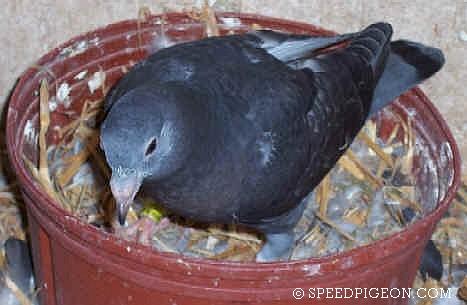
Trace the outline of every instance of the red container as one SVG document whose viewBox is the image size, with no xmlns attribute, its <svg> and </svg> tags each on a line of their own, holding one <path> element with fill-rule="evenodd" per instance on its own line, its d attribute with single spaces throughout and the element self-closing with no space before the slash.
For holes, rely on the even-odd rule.
<svg viewBox="0 0 467 305">
<path fill-rule="evenodd" d="M 39 294 L 42 305 L 159 304 L 305 304 L 406 304 L 408 299 L 367 298 L 333 299 L 309 299 L 308 287 L 377 288 L 411 287 L 423 249 L 435 226 L 447 209 L 459 184 L 460 162 L 458 151 L 452 135 L 438 112 L 418 88 L 404 95 L 393 105 L 391 111 L 405 117 L 410 113 L 413 119 L 413 126 L 431 155 L 436 157 L 433 165 L 442 184 L 437 209 L 401 232 L 367 246 L 329 257 L 289 262 L 260 264 L 252 263 L 235 263 L 186 258 L 178 255 L 157 252 L 138 244 L 124 241 L 80 221 L 59 208 L 32 177 L 22 161 L 22 154 L 37 155 L 37 149 L 24 144 L 24 128 L 29 119 L 37 128 L 38 112 L 37 92 L 41 78 L 48 78 L 51 91 L 64 81 L 71 85 L 72 108 L 81 109 L 84 98 L 88 98 L 87 80 L 73 79 L 80 71 L 87 70 L 89 75 L 101 69 L 106 72 L 106 85 L 111 86 L 123 73 L 122 67 L 145 57 L 156 34 L 160 32 L 161 16 L 152 16 L 142 23 L 133 20 L 116 23 L 73 39 L 42 57 L 37 64 L 43 68 L 31 68 L 23 74 L 12 96 L 8 109 L 7 130 L 8 153 L 18 177 L 27 206 L 37 283 L 41 289 Z M 323 34 L 332 33 L 310 25 L 252 15 L 227 13 L 219 15 L 223 31 L 245 31 L 251 25 L 298 33 Z M 165 19 L 168 35 L 174 42 L 202 37 L 203 28 L 184 14 L 168 14 Z M 52 125 L 64 125 L 70 118 L 53 112 Z M 301 301 L 296 300 L 292 293 L 295 288 L 304 288 L 305 295 Z M 90 98 L 98 97 L 102 92 L 98 89 Z M 392 122 L 382 120 L 383 128 Z M 54 133 L 50 132 L 49 140 L 54 141 Z"/>
</svg>

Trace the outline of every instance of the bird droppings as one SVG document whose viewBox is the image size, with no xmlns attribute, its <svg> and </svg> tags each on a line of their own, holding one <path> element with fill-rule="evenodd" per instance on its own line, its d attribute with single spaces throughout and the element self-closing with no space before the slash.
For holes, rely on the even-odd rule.
<svg viewBox="0 0 467 305">
<path fill-rule="evenodd" d="M 88 81 L 88 87 L 91 94 L 95 92 L 95 90 L 103 86 L 105 80 L 105 76 L 104 72 L 100 71 L 96 71 L 93 75 Z"/>
<path fill-rule="evenodd" d="M 191 270 L 192 269 L 191 265 L 187 262 L 180 258 L 176 260 L 177 263 L 185 266 L 186 268 Z"/>
<path fill-rule="evenodd" d="M 100 42 L 100 38 L 99 37 L 95 37 L 95 38 L 88 40 L 84 40 L 78 41 L 72 44 L 72 45 L 62 49 L 60 52 L 60 56 L 68 58 L 71 57 L 81 54 L 88 50 L 89 46 L 98 46 Z"/>
<path fill-rule="evenodd" d="M 75 75 L 74 79 L 77 80 L 83 80 L 86 76 L 88 72 L 87 70 L 84 70 L 80 72 L 76 75 Z"/>
<path fill-rule="evenodd" d="M 302 268 L 305 274 L 305 276 L 309 277 L 314 276 L 320 274 L 320 270 L 321 268 L 320 264 L 314 264 L 312 265 L 304 265 Z"/>
<path fill-rule="evenodd" d="M 24 138 L 27 143 L 32 144 L 37 143 L 37 132 L 31 120 L 27 120 L 24 129 L 23 134 Z"/>
<path fill-rule="evenodd" d="M 242 26 L 242 22 L 241 19 L 234 17 L 221 17 L 219 18 L 223 25 L 229 27 L 234 28 Z"/>
<path fill-rule="evenodd" d="M 74 44 L 65 48 L 61 50 L 60 55 L 66 57 L 71 57 L 84 53 L 88 48 L 88 41 L 84 40 L 76 42 Z"/>
<path fill-rule="evenodd" d="M 96 37 L 94 38 L 90 40 L 89 39 L 89 44 L 93 44 L 92 45 L 97 47 L 98 45 L 99 47 L 100 42 L 100 38 L 98 37 Z"/>
<path fill-rule="evenodd" d="M 54 112 L 58 107 L 59 103 L 58 104 L 57 99 L 56 97 L 52 97 L 51 99 L 50 97 L 49 104 L 49 110 L 50 112 Z"/>
<path fill-rule="evenodd" d="M 57 108 L 59 104 L 62 104 L 65 108 L 69 108 L 71 101 L 69 94 L 70 94 L 71 90 L 71 89 L 68 83 L 62 83 L 58 88 L 55 99 L 49 99 L 49 109 L 53 111 Z"/>
</svg>

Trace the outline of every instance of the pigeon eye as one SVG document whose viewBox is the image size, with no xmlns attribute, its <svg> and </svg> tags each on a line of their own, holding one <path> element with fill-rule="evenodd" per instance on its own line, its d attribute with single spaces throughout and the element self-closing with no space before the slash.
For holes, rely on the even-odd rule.
<svg viewBox="0 0 467 305">
<path fill-rule="evenodd" d="M 157 146 L 157 142 L 156 138 L 152 138 L 147 146 L 145 154 L 146 157 L 152 154 L 155 150 Z"/>
</svg>

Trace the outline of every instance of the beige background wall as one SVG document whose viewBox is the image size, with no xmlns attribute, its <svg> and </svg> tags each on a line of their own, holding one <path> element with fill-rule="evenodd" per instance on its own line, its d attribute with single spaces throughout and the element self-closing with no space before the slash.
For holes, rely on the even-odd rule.
<svg viewBox="0 0 467 305">
<path fill-rule="evenodd" d="M 413 39 L 443 48 L 448 62 L 443 71 L 423 86 L 428 94 L 444 115 L 457 139 L 465 161 L 467 158 L 467 0 L 407 1 L 319 0 L 257 0 L 253 1 L 239 0 L 216 0 L 215 8 L 233 11 L 250 12 L 308 22 L 341 32 L 357 30 L 371 22 L 382 20 L 390 21 L 395 29 L 395 36 Z M 152 0 L 102 1 L 79 0 L 0 0 L 0 106 L 4 103 L 15 80 L 25 68 L 33 63 L 41 55 L 58 44 L 67 40 L 75 35 L 118 20 L 136 17 L 139 6 L 145 5 L 151 8 L 152 12 L 161 12 L 164 7 L 170 10 L 180 10 L 201 4 L 202 0 Z M 464 162 L 464 170 L 467 170 L 467 162 Z"/>
</svg>

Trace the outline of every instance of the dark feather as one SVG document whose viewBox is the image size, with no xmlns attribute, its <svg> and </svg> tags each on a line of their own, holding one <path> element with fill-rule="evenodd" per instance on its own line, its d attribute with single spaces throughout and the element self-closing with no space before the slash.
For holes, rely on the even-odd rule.
<svg viewBox="0 0 467 305">
<path fill-rule="evenodd" d="M 131 70 L 114 88 L 107 102 L 108 115 L 102 126 L 102 141 L 108 162 L 113 172 L 112 183 L 118 185 L 119 176 L 144 175 L 141 190 L 155 198 L 172 212 L 199 221 L 225 223 L 235 222 L 261 230 L 275 246 L 266 248 L 287 249 L 279 243 L 291 243 L 290 232 L 301 216 L 305 205 L 299 203 L 321 180 L 345 151 L 364 124 L 374 103 L 395 97 L 439 69 L 439 57 L 428 48 L 414 43 L 402 42 L 390 43 L 393 28 L 387 23 L 376 23 L 357 33 L 328 37 L 312 37 L 267 31 L 211 38 L 177 45 L 157 52 Z M 156 138 L 158 144 L 153 157 L 145 155 L 148 144 Z M 347 41 L 346 46 L 321 53 L 315 52 Z M 407 69 L 409 76 L 398 78 L 394 74 Z"/>
<path fill-rule="evenodd" d="M 441 50 L 410 41 L 402 40 L 391 42 L 391 51 L 384 69 L 384 71 L 375 89 L 374 98 L 372 103 L 371 114 L 375 113 L 407 90 L 419 84 L 426 79 L 430 77 L 441 69 L 445 61 L 444 56 Z"/>
</svg>

